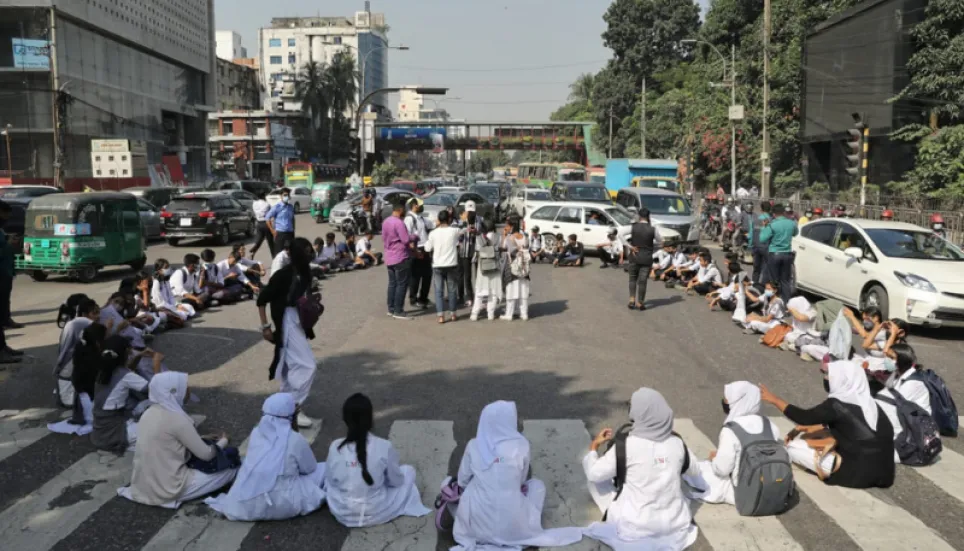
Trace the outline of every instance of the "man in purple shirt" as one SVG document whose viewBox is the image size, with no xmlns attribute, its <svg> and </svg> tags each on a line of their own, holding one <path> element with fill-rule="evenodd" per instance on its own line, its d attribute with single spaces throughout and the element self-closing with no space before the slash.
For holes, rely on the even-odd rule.
<svg viewBox="0 0 964 551">
<path fill-rule="evenodd" d="M 392 216 L 383 222 L 382 229 L 382 235 L 384 250 L 384 259 L 388 272 L 387 304 L 388 308 L 388 315 L 400 320 L 407 320 L 412 319 L 404 313 L 404 302 L 408 287 L 412 261 L 410 253 L 418 239 L 417 235 L 410 235 L 402 219 L 404 211 L 404 204 L 400 202 L 394 205 Z"/>
</svg>

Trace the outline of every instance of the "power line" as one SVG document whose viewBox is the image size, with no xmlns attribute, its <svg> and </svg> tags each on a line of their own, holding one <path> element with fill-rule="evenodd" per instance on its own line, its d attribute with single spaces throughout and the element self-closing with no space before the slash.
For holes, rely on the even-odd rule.
<svg viewBox="0 0 964 551">
<path fill-rule="evenodd" d="M 607 59 L 563 64 L 520 67 L 480 69 L 450 68 L 424 67 L 402 66 L 393 66 L 397 68 L 418 71 L 441 72 L 483 73 L 530 71 L 594 65 L 608 62 Z"/>
</svg>

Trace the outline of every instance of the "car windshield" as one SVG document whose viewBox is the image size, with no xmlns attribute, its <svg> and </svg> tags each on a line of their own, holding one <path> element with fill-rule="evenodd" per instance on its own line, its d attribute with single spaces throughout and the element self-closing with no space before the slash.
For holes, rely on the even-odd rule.
<svg viewBox="0 0 964 551">
<path fill-rule="evenodd" d="M 687 215 L 691 214 L 691 210 L 689 202 L 684 197 L 673 195 L 640 195 L 643 204 L 653 215 Z"/>
<path fill-rule="evenodd" d="M 535 190 L 527 190 L 526 195 L 527 199 L 531 201 L 547 201 L 552 200 L 549 191 Z"/>
<path fill-rule="evenodd" d="M 477 186 L 471 191 L 478 193 L 484 197 L 488 202 L 493 203 L 497 203 L 499 199 L 499 188 L 495 186 Z"/>
<path fill-rule="evenodd" d="M 457 199 L 455 195 L 445 194 L 434 194 L 423 199 L 426 205 L 447 206 L 455 206 Z"/>
<path fill-rule="evenodd" d="M 882 228 L 880 229 L 865 229 L 867 234 L 885 256 L 897 258 L 952 261 L 964 261 L 964 252 L 948 241 L 930 232 Z"/>
<path fill-rule="evenodd" d="M 610 215 L 616 222 L 619 226 L 630 225 L 633 223 L 633 216 L 629 212 L 622 208 L 613 207 L 606 209 L 606 213 Z"/>
<path fill-rule="evenodd" d="M 55 191 L 44 188 L 22 188 L 10 187 L 12 188 L 0 189 L 0 197 L 9 198 L 25 198 L 42 196 Z"/>
<path fill-rule="evenodd" d="M 608 192 L 605 188 L 597 186 L 573 186 L 569 188 L 569 197 L 571 200 L 594 201 L 607 201 L 611 199 Z"/>
</svg>

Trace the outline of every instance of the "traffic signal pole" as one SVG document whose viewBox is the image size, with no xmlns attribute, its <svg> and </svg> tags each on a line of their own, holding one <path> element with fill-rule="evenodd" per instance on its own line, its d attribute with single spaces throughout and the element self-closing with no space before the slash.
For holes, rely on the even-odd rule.
<svg viewBox="0 0 964 551">
<path fill-rule="evenodd" d="M 865 126 L 862 132 L 862 142 L 861 165 L 860 177 L 861 189 L 860 203 L 863 208 L 866 202 L 866 189 L 868 178 L 869 156 L 868 158 L 869 150 L 870 128 Z"/>
</svg>

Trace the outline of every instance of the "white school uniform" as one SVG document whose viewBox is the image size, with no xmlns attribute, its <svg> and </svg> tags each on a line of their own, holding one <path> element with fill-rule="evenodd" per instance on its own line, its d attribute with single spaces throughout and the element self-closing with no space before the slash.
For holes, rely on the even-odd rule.
<svg viewBox="0 0 964 551">
<path fill-rule="evenodd" d="M 183 320 L 187 320 L 196 314 L 195 310 L 190 304 L 182 304 L 178 302 L 174 295 L 169 281 L 162 281 L 155 278 L 152 285 L 151 296 L 152 303 L 158 310 L 162 309 L 167 310 Z"/>
<path fill-rule="evenodd" d="M 707 283 L 722 284 L 722 277 L 718 268 L 713 263 L 709 263 L 704 267 L 700 265 L 697 272 L 697 283 Z"/>
<path fill-rule="evenodd" d="M 270 274 L 274 274 L 290 263 L 290 255 L 288 251 L 282 250 L 275 256 L 272 262 L 270 269 Z"/>
<path fill-rule="evenodd" d="M 672 263 L 672 268 L 681 268 L 685 266 L 689 261 L 687 256 L 684 252 L 680 251 L 673 256 Z"/>
<path fill-rule="evenodd" d="M 655 253 L 653 257 L 655 262 L 654 267 L 655 269 L 664 270 L 669 267 L 673 260 L 673 255 L 665 250 L 660 250 Z"/>
<path fill-rule="evenodd" d="M 338 522 L 349 527 L 373 526 L 390 522 L 400 516 L 420 517 L 433 512 L 423 505 L 415 481 L 416 474 L 412 465 L 399 465 L 399 456 L 390 441 L 369 434 L 367 441 L 367 468 L 373 480 L 373 485 L 369 486 L 363 479 L 354 444 L 348 444 L 338 449 L 344 438 L 336 439 L 330 446 L 326 463 L 325 486 L 329 508 Z"/>
<path fill-rule="evenodd" d="M 283 317 L 283 341 L 281 353 L 277 369 L 280 374 L 280 391 L 292 394 L 298 404 L 303 404 L 309 394 L 317 369 L 317 361 L 314 356 L 310 343 L 301 326 L 300 318 L 297 309 L 293 307 L 286 307 Z"/>
<path fill-rule="evenodd" d="M 233 266 L 229 266 L 227 259 L 217 262 L 217 268 L 219 281 L 222 285 L 229 274 L 236 274 L 236 280 L 241 283 L 246 285 L 250 281 L 245 274 L 245 270 L 243 266 L 240 262 L 236 262 Z"/>
<path fill-rule="evenodd" d="M 924 382 L 910 378 L 916 373 L 916 368 L 910 368 L 901 376 L 895 371 L 885 385 L 888 387 L 880 391 L 875 399 L 878 405 L 890 421 L 894 431 L 895 442 L 902 433 L 900 421 L 897 415 L 896 406 L 878 399 L 883 396 L 894 399 L 891 389 L 896 389 L 903 398 L 918 405 L 928 413 L 932 414 L 930 394 Z M 899 463 L 899 457 L 895 449 L 895 462 Z"/>
<path fill-rule="evenodd" d="M 771 321 L 767 322 L 756 320 L 751 321 L 747 323 L 746 327 L 759 333 L 764 334 L 772 328 L 780 324 L 787 313 L 782 299 L 775 295 L 767 302 L 764 311 L 766 315 L 772 316 Z"/>
<path fill-rule="evenodd" d="M 793 309 L 807 317 L 807 321 L 800 321 L 790 313 L 792 331 L 785 336 L 785 341 L 794 344 L 799 337 L 806 335 L 819 336 L 814 329 L 817 312 L 810 302 L 804 296 L 798 296 L 789 300 L 787 307 Z"/>
<path fill-rule="evenodd" d="M 484 303 L 486 307 L 488 319 L 494 319 L 498 303 L 503 297 L 501 269 L 487 274 L 483 273 L 476 257 L 475 263 L 477 270 L 475 284 L 475 297 L 471 314 L 475 318 L 479 317 Z M 498 239 L 495 232 L 490 232 L 485 236 L 492 245 L 498 247 Z M 476 236 L 476 251 L 485 244 L 485 240 L 480 236 Z"/>
<path fill-rule="evenodd" d="M 189 273 L 185 267 L 174 271 L 169 280 L 171 289 L 175 297 L 180 299 L 186 294 L 200 294 L 201 291 L 198 286 L 198 273 Z"/>
</svg>

